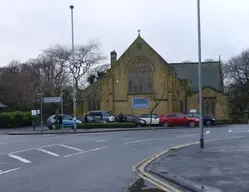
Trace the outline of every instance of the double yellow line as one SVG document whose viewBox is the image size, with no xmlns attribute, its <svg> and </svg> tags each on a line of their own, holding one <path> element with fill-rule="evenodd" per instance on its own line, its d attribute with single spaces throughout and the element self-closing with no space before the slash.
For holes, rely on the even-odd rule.
<svg viewBox="0 0 249 192">
<path fill-rule="evenodd" d="M 190 143 L 182 145 L 178 145 L 168 149 L 162 152 L 158 153 L 157 153 L 150 158 L 145 159 L 141 161 L 132 167 L 132 171 L 133 171 L 137 174 L 142 178 L 150 183 L 154 185 L 160 189 L 165 191 L 168 192 L 182 192 L 182 191 L 167 183 L 155 177 L 151 174 L 146 171 L 145 168 L 147 166 L 154 161 L 171 150 L 174 150 L 189 146 L 197 144 L 199 144 L 199 142 L 193 142 L 195 143 Z"/>
</svg>

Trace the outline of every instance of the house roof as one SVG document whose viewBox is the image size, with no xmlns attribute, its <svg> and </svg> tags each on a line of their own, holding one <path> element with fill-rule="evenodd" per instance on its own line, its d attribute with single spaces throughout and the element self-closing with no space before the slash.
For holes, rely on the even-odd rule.
<svg viewBox="0 0 249 192">
<path fill-rule="evenodd" d="M 202 86 L 207 86 L 212 87 L 218 91 L 222 91 L 222 79 L 221 74 L 219 68 L 219 61 L 215 61 L 217 62 L 203 62 L 202 65 Z M 188 79 L 192 81 L 192 89 L 193 91 L 197 91 L 199 86 L 198 85 L 198 62 L 192 62 L 190 63 L 169 63 L 171 64 L 169 65 L 174 67 L 177 74 L 178 79 Z"/>
</svg>

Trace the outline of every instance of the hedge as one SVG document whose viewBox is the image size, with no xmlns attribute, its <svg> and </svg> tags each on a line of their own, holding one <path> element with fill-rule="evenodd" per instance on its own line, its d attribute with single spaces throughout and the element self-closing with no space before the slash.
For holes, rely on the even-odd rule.
<svg viewBox="0 0 249 192">
<path fill-rule="evenodd" d="M 115 122 L 113 123 L 85 123 L 77 124 L 77 129 L 82 129 L 99 128 L 134 128 L 138 126 L 134 123 L 120 122 Z"/>
<path fill-rule="evenodd" d="M 31 126 L 32 124 L 32 119 L 36 122 L 38 122 L 38 116 L 36 116 L 32 117 L 31 112 L 13 111 L 15 112 L 6 112 L 0 113 L 0 128 L 10 128 L 26 126 Z"/>
</svg>

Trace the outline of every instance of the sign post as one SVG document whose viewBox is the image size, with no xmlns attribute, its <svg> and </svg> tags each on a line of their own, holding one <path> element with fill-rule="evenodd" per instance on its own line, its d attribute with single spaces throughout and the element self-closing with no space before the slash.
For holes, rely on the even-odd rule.
<svg viewBox="0 0 249 192">
<path fill-rule="evenodd" d="M 61 116 L 62 120 L 61 124 L 62 132 L 64 131 L 63 120 L 63 116 L 64 118 L 63 113 L 63 91 L 61 91 L 61 112 L 62 118 Z"/>
<path fill-rule="evenodd" d="M 35 127 L 34 116 L 36 116 L 37 115 L 36 110 L 31 110 L 32 119 L 32 123 L 33 131 L 35 131 Z"/>
<path fill-rule="evenodd" d="M 62 99 L 61 97 L 41 97 L 40 104 L 40 106 L 41 110 L 40 108 L 41 118 L 41 131 L 43 134 L 43 103 L 61 103 Z"/>
</svg>

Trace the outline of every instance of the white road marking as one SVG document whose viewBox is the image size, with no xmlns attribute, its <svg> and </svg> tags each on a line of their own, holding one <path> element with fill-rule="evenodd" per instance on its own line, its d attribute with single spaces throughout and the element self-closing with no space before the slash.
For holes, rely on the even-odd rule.
<svg viewBox="0 0 249 192">
<path fill-rule="evenodd" d="M 177 136 L 181 138 L 182 137 L 187 137 L 199 135 L 200 134 L 190 134 L 186 135 L 183 135 Z"/>
<path fill-rule="evenodd" d="M 70 154 L 63 157 L 69 157 L 82 154 L 95 151 L 106 148 L 108 147 L 106 146 L 102 147 L 96 148 L 86 151 L 78 152 L 79 153 Z"/>
<path fill-rule="evenodd" d="M 205 134 L 210 134 L 211 131 L 209 130 L 205 132 L 207 133 Z"/>
<path fill-rule="evenodd" d="M 37 149 L 37 150 L 48 154 L 54 156 L 59 157 L 60 155 L 44 149 Z"/>
<path fill-rule="evenodd" d="M 129 138 L 131 137 L 124 139 L 126 140 L 130 140 L 134 138 Z"/>
<path fill-rule="evenodd" d="M 74 150 L 82 152 L 83 150 L 84 152 L 84 150 L 77 148 L 65 145 L 61 144 L 59 146 L 63 147 Z"/>
<path fill-rule="evenodd" d="M 60 144 L 49 144 L 51 145 L 47 145 L 33 148 L 26 149 L 12 152 L 9 154 L 12 154 L 24 152 L 34 150 L 43 148 L 52 146 L 56 146 L 57 145 L 58 146 Z"/>
<path fill-rule="evenodd" d="M 30 163 L 32 162 L 19 156 L 13 154 L 9 154 L 9 156 L 20 161 L 24 163 Z"/>
<path fill-rule="evenodd" d="M 102 142 L 107 142 L 107 140 L 98 140 L 96 141 L 97 143 Z"/>
<path fill-rule="evenodd" d="M 146 139 L 133 141 L 129 142 L 125 142 L 124 144 L 132 144 L 136 143 L 149 141 L 160 140 L 166 140 L 166 138 L 156 138 L 152 139 Z"/>
<path fill-rule="evenodd" d="M 10 169 L 11 170 L 2 171 L 1 170 L 0 175 L 14 171 L 21 169 L 20 168 L 19 166 L 18 168 Z"/>
<path fill-rule="evenodd" d="M 233 133 L 244 133 L 249 131 L 233 131 Z"/>
<path fill-rule="evenodd" d="M 232 130 L 228 130 L 229 133 L 233 131 Z"/>
</svg>

